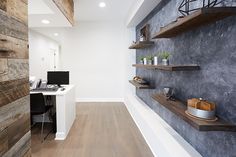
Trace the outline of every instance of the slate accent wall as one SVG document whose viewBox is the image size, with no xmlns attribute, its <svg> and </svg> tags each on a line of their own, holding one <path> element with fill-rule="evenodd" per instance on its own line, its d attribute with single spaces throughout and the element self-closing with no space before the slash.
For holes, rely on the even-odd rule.
<svg viewBox="0 0 236 157">
<path fill-rule="evenodd" d="M 197 64 L 201 66 L 201 71 L 179 72 L 171 72 L 155 70 L 136 69 L 136 74 L 148 80 L 150 80 L 151 84 L 155 85 L 156 89 L 141 90 L 137 88 L 136 94 L 149 106 L 158 114 L 170 125 L 204 157 L 236 157 L 236 132 L 230 132 L 215 131 L 207 132 L 199 132 L 187 123 L 151 98 L 152 94 L 160 92 L 164 86 L 175 87 L 175 96 L 180 99 L 186 101 L 188 98 L 199 97 L 215 102 L 217 105 L 217 115 L 221 118 L 236 124 L 236 15 L 211 24 L 197 28 L 179 35 L 177 37 L 166 39 L 156 39 L 153 47 L 141 50 L 137 50 L 136 54 L 138 63 L 138 58 L 142 56 L 153 55 L 161 51 L 167 51 L 171 52 L 170 64 Z M 163 0 L 146 18 L 146 19 L 137 26 L 136 31 L 138 40 L 139 31 L 142 26 L 147 23 L 150 24 L 150 33 L 152 37 L 161 27 L 175 20 L 180 15 L 177 10 L 181 0 Z M 221 5 L 234 6 L 236 5 L 236 0 L 229 0 Z"/>
<path fill-rule="evenodd" d="M 30 146 L 31 142 L 30 123 L 30 107 L 29 88 L 29 84 L 28 47 L 28 17 L 27 0 L 1 0 L 0 3 L 0 157 L 27 157 L 31 156 Z"/>
</svg>

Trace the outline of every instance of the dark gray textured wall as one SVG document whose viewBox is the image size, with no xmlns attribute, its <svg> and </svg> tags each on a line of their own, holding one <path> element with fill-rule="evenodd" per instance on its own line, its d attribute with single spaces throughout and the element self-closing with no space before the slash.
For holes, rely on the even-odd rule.
<svg viewBox="0 0 236 157">
<path fill-rule="evenodd" d="M 184 33 L 176 37 L 168 39 L 159 39 L 155 40 L 155 46 L 141 50 L 137 50 L 137 57 L 156 54 L 157 52 L 164 51 L 169 51 L 172 55 L 170 60 L 171 64 L 198 64 L 202 67 L 200 71 L 184 72 L 170 72 L 154 70 L 137 69 L 136 71 L 137 75 L 151 81 L 151 83 L 155 85 L 156 89 L 152 90 L 141 90 L 137 89 L 136 94 L 169 124 L 204 157 L 236 157 L 236 132 L 199 132 L 167 109 L 159 104 L 151 98 L 151 95 L 161 91 L 163 86 L 175 87 L 175 96 L 180 99 L 185 100 L 194 97 L 200 97 L 215 102 L 217 105 L 217 115 L 221 118 L 236 124 L 236 16 L 234 16 Z M 142 23 L 137 26 L 137 36 L 140 29 L 146 23 L 150 24 L 150 33 L 152 37 L 157 31 L 158 33 L 160 27 L 165 25 L 171 22 L 177 18 L 179 14 L 177 8 L 181 0 L 170 0 L 168 1 L 164 1 L 152 11 Z M 227 2 L 227 5 L 235 5 L 236 2 L 232 0 Z"/>
</svg>

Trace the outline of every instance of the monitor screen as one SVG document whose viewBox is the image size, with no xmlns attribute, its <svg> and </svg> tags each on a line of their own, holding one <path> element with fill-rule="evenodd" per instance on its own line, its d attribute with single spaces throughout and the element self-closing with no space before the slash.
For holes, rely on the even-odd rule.
<svg viewBox="0 0 236 157">
<path fill-rule="evenodd" d="M 69 71 L 48 71 L 47 78 L 47 82 L 48 80 L 47 84 L 60 85 L 58 86 L 63 85 L 68 85 L 69 83 Z"/>
</svg>

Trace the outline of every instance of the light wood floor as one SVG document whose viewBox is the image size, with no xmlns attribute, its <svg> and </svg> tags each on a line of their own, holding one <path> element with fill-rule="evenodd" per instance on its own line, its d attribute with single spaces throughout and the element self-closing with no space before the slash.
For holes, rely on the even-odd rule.
<svg viewBox="0 0 236 157">
<path fill-rule="evenodd" d="M 77 108 L 77 116 L 73 126 L 66 140 L 64 141 L 55 141 L 53 135 L 50 135 L 43 144 L 40 143 L 39 134 L 39 129 L 36 128 L 32 130 L 32 156 L 35 157 L 154 157 L 142 136 L 123 103 L 80 103 Z"/>
</svg>

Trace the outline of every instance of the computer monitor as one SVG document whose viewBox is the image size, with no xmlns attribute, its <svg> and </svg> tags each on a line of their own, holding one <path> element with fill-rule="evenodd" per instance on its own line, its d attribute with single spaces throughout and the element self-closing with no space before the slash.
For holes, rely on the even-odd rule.
<svg viewBox="0 0 236 157">
<path fill-rule="evenodd" d="M 48 71 L 47 76 L 47 82 L 48 80 L 47 84 L 56 85 L 58 85 L 60 87 L 62 85 L 68 85 L 69 83 L 69 71 Z"/>
</svg>

